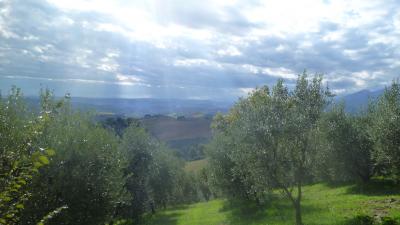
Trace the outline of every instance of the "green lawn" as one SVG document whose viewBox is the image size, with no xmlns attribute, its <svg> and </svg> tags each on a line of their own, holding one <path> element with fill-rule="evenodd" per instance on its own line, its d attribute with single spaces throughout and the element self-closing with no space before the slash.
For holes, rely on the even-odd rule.
<svg viewBox="0 0 400 225">
<path fill-rule="evenodd" d="M 304 196 L 302 204 L 303 212 L 303 221 L 307 225 L 342 224 L 347 220 L 359 214 L 364 214 L 382 216 L 389 216 L 400 219 L 400 188 L 395 186 L 376 182 L 362 188 L 356 185 L 348 185 L 332 186 L 325 184 L 317 184 L 304 187 Z M 216 200 L 194 204 L 181 206 L 162 211 L 154 215 L 147 221 L 146 225 L 254 225 L 281 224 L 290 225 L 294 224 L 292 207 L 289 201 L 277 195 L 276 197 L 263 207 L 257 207 L 253 204 L 245 203 L 231 203 L 225 200 Z"/>
</svg>

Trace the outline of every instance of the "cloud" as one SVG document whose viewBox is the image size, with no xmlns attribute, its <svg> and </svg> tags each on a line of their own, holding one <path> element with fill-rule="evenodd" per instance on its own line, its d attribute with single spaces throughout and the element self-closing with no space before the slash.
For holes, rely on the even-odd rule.
<svg viewBox="0 0 400 225">
<path fill-rule="evenodd" d="M 396 10 L 400 5 L 396 0 L 349 1 L 343 0 L 328 1 L 314 0 L 291 1 L 287 0 L 245 1 L 212 0 L 196 1 L 170 0 L 131 1 L 123 0 L 110 1 L 102 0 L 2 0 L 0 6 L 0 88 L 5 89 L 13 83 L 23 87 L 28 94 L 36 94 L 40 84 L 46 84 L 62 91 L 76 92 L 77 96 L 204 98 L 217 98 L 230 99 L 245 95 L 248 90 L 264 84 L 272 84 L 281 77 L 290 85 L 294 84 L 298 73 L 306 69 L 312 73 L 324 73 L 326 80 L 335 93 L 343 94 L 384 84 L 398 76 L 400 49 L 400 13 Z"/>
</svg>

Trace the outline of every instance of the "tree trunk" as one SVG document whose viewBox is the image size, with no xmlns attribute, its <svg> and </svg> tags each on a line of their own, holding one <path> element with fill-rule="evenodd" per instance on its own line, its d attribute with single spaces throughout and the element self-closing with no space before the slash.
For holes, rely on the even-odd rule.
<svg viewBox="0 0 400 225">
<path fill-rule="evenodd" d="M 298 192 L 297 193 L 297 198 L 294 202 L 296 217 L 296 225 L 303 225 L 302 220 L 301 207 L 302 191 L 301 187 L 302 183 L 300 180 L 297 185 Z"/>
<path fill-rule="evenodd" d="M 297 178 L 297 198 L 294 203 L 295 203 L 296 219 L 296 225 L 303 225 L 302 220 L 301 206 L 302 194 L 302 180 L 304 176 L 304 164 L 306 160 L 305 151 L 306 147 L 305 147 L 302 152 L 302 158 L 301 162 L 302 162 L 299 168 Z"/>
<path fill-rule="evenodd" d="M 285 187 L 283 187 L 283 189 L 289 199 L 290 199 L 295 210 L 295 213 L 296 225 L 303 225 L 302 221 L 301 206 L 301 184 L 298 184 L 298 195 L 296 199 L 294 197 L 290 191 Z"/>
<path fill-rule="evenodd" d="M 301 207 L 302 191 L 301 186 L 302 188 L 302 183 L 300 179 L 297 183 L 297 198 L 294 197 L 291 191 L 289 191 L 288 187 L 284 186 L 286 185 L 281 185 L 281 187 L 288 197 L 292 203 L 295 209 L 295 211 L 296 225 L 303 225 L 302 220 Z"/>
<path fill-rule="evenodd" d="M 151 209 L 151 213 L 154 214 L 156 213 L 154 201 L 151 201 L 150 204 Z"/>
<path fill-rule="evenodd" d="M 295 205 L 296 221 L 296 225 L 303 225 L 302 220 L 301 208 L 300 201 L 296 201 Z"/>
</svg>

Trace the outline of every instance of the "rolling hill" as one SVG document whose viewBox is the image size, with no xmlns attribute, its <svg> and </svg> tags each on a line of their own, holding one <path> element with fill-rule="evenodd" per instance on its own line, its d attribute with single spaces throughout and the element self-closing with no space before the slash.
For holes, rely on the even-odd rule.
<svg viewBox="0 0 400 225">
<path fill-rule="evenodd" d="M 368 106 L 368 101 L 371 100 L 375 99 L 381 95 L 384 91 L 384 89 L 379 89 L 377 90 L 363 90 L 347 95 L 335 98 L 334 102 L 338 103 L 343 102 L 344 102 L 346 111 L 352 113 L 354 113 L 364 109 Z"/>
<path fill-rule="evenodd" d="M 207 143 L 211 137 L 211 130 L 210 126 L 212 121 L 212 116 L 194 117 L 180 117 L 176 118 L 168 116 L 158 115 L 156 116 L 146 116 L 140 120 L 144 127 L 155 137 L 159 140 L 166 142 L 171 148 L 177 149 L 182 157 L 189 160 L 198 159 L 202 157 L 202 153 L 201 144 Z"/>
</svg>

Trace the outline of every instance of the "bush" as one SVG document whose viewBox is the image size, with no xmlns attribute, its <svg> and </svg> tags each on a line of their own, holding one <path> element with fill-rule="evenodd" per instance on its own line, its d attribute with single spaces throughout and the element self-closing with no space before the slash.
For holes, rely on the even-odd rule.
<svg viewBox="0 0 400 225">
<path fill-rule="evenodd" d="M 356 216 L 345 223 L 345 225 L 374 225 L 376 224 L 374 218 L 370 216 L 366 215 L 358 215 Z"/>
<path fill-rule="evenodd" d="M 384 217 L 383 216 L 381 225 L 400 225 L 400 222 L 399 222 L 396 220 L 390 217 Z"/>
</svg>

